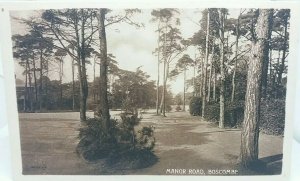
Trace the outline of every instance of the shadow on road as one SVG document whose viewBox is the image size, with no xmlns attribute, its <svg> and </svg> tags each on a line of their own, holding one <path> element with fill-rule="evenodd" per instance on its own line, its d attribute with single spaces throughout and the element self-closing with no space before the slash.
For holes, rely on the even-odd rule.
<svg viewBox="0 0 300 181">
<path fill-rule="evenodd" d="M 276 154 L 278 155 L 274 155 L 262 158 L 260 160 L 266 164 L 267 170 L 268 170 L 270 174 L 274 174 L 277 175 L 281 174 L 282 170 L 282 162 L 283 154 Z"/>
<path fill-rule="evenodd" d="M 252 164 L 248 169 L 242 168 L 240 168 L 240 174 L 243 175 L 280 175 L 282 171 L 282 160 L 283 154 L 276 154 L 278 155 L 274 155 L 261 158 L 257 161 Z"/>
<path fill-rule="evenodd" d="M 223 130 L 217 131 L 203 132 L 200 133 L 213 133 L 226 132 L 237 132 L 241 130 L 236 129 L 234 130 Z"/>
<path fill-rule="evenodd" d="M 278 155 L 274 155 L 266 157 L 261 158 L 260 160 L 266 163 L 266 164 L 277 161 L 282 160 L 283 156 L 283 154 L 276 154 Z"/>
</svg>

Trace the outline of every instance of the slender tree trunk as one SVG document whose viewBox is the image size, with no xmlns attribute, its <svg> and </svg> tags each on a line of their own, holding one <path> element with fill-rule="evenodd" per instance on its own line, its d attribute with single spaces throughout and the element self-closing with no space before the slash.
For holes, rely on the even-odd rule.
<svg viewBox="0 0 300 181">
<path fill-rule="evenodd" d="M 266 53 L 265 60 L 263 62 L 262 79 L 262 97 L 265 98 L 266 98 L 267 94 L 268 80 L 268 74 L 269 58 L 269 51 L 268 49 Z M 269 31 L 268 36 L 268 40 L 271 40 L 272 30 L 272 29 L 273 28 L 269 28 L 270 33 Z M 269 22 L 271 27 L 272 27 L 273 22 L 273 18 L 270 18 L 270 22 Z M 270 41 L 268 41 L 268 47 L 270 47 Z M 272 13 L 271 11 L 272 15 L 269 16 L 273 16 L 273 10 Z"/>
<path fill-rule="evenodd" d="M 60 80 L 60 107 L 62 110 L 63 106 L 63 99 L 62 101 L 63 97 L 63 88 L 61 87 L 63 87 L 62 83 L 63 71 L 63 63 L 62 56 L 59 61 L 60 65 L 59 72 L 60 76 L 59 74 Z"/>
<path fill-rule="evenodd" d="M 196 65 L 197 67 L 196 62 L 196 51 L 195 53 L 194 63 L 193 72 L 193 96 L 196 96 L 196 80 L 195 82 L 196 76 Z"/>
<path fill-rule="evenodd" d="M 211 92 L 211 86 L 212 72 L 212 66 L 214 65 L 210 64 L 210 67 L 208 81 L 208 89 L 207 98 L 207 102 L 210 102 Z"/>
<path fill-rule="evenodd" d="M 80 88 L 80 119 L 81 121 L 85 121 L 86 119 L 86 108 L 85 104 L 86 100 L 84 96 L 84 86 L 85 86 L 83 82 L 82 69 L 82 65 L 81 60 L 78 60 L 78 73 Z"/>
<path fill-rule="evenodd" d="M 38 100 L 38 93 L 37 84 L 36 69 L 35 59 L 33 59 L 33 68 L 34 80 L 35 94 L 35 99 L 34 110 L 36 110 L 36 108 Z"/>
<path fill-rule="evenodd" d="M 205 115 L 206 96 L 206 90 L 207 84 L 206 86 L 207 78 L 207 65 L 209 54 L 209 31 L 210 27 L 209 29 L 210 23 L 210 16 L 209 9 L 207 9 L 208 13 L 207 14 L 207 21 L 206 38 L 205 55 L 204 66 L 203 71 L 204 69 L 203 78 L 202 95 L 202 117 L 206 116 Z"/>
<path fill-rule="evenodd" d="M 278 96 L 278 92 L 276 88 L 277 88 L 278 82 L 279 71 L 278 68 L 276 68 L 274 74 L 272 84 L 273 85 L 272 92 L 274 93 L 274 97 L 276 100 Z M 278 52 L 277 63 L 278 66 L 280 61 L 281 55 L 281 51 L 279 48 Z"/>
<path fill-rule="evenodd" d="M 183 90 L 184 88 L 183 101 L 183 111 L 185 111 L 185 107 L 186 97 L 186 68 L 184 68 L 184 86 Z"/>
<path fill-rule="evenodd" d="M 74 112 L 75 108 L 75 81 L 74 78 L 75 80 L 74 76 L 75 77 L 74 73 L 75 75 L 74 64 L 74 58 L 72 58 L 72 109 Z"/>
<path fill-rule="evenodd" d="M 166 74 L 167 68 L 166 69 L 167 63 L 167 59 L 166 48 L 166 44 L 167 36 L 166 38 L 167 30 L 167 22 L 165 25 L 164 40 L 164 57 L 163 72 L 163 81 L 164 79 L 163 86 L 163 93 L 162 100 L 163 104 L 162 107 L 162 111 L 164 118 L 166 115 L 165 116 L 166 108 L 166 103 L 165 99 L 166 95 L 166 78 L 167 80 L 166 76 L 167 72 Z"/>
<path fill-rule="evenodd" d="M 93 70 L 93 103 L 96 104 L 96 84 L 95 80 L 96 78 L 95 74 L 96 72 L 96 57 L 94 57 Z"/>
<path fill-rule="evenodd" d="M 284 71 L 285 67 L 286 52 L 287 48 L 287 41 L 288 39 L 287 34 L 288 18 L 289 17 L 285 17 L 284 22 L 284 37 L 283 48 L 282 52 L 281 63 L 279 67 L 278 78 L 277 82 L 280 86 L 282 83 L 282 75 Z"/>
<path fill-rule="evenodd" d="M 85 121 L 86 119 L 86 107 L 88 92 L 88 88 L 86 70 L 86 59 L 85 50 L 86 52 L 85 43 L 85 22 L 83 19 L 81 22 L 80 28 L 79 30 L 77 26 L 75 27 L 76 29 L 77 45 L 78 49 L 77 52 L 79 60 L 79 65 L 78 70 L 80 81 L 80 115 L 81 121 Z M 81 14 L 83 17 L 83 9 L 81 9 Z M 81 29 L 81 33 L 79 36 L 79 32 Z"/>
<path fill-rule="evenodd" d="M 220 12 L 220 20 L 221 24 L 220 31 L 220 68 L 221 77 L 220 90 L 220 109 L 219 124 L 219 128 L 223 129 L 224 128 L 224 124 L 225 106 L 225 85 L 225 76 L 224 59 L 224 45 L 225 41 L 224 36 L 225 27 L 224 26 L 225 20 L 225 16 L 224 12 Z"/>
<path fill-rule="evenodd" d="M 157 40 L 158 47 L 158 51 L 157 51 L 158 53 L 157 58 L 158 56 L 157 65 L 157 83 L 156 98 L 156 115 L 159 115 L 159 86 L 160 72 L 159 74 L 160 70 L 160 51 L 159 47 L 160 39 L 160 23 L 158 26 L 158 42 Z"/>
<path fill-rule="evenodd" d="M 216 70 L 214 66 L 213 68 L 213 75 L 214 79 L 213 84 L 213 100 L 216 101 Z"/>
<path fill-rule="evenodd" d="M 281 65 L 280 64 L 279 61 L 280 63 L 281 55 L 281 51 L 279 48 L 278 53 L 277 62 L 277 66 Z M 279 70 L 277 67 L 276 74 L 277 72 L 277 77 L 280 75 L 278 75 L 279 73 Z M 277 80 L 275 80 L 276 82 L 277 84 L 278 82 L 278 78 L 275 79 Z"/>
<path fill-rule="evenodd" d="M 166 89 L 167 85 L 167 83 L 169 68 L 169 66 L 166 62 L 165 69 L 165 76 L 163 82 L 164 87 L 165 85 L 165 92 L 163 92 L 161 99 L 160 107 L 160 111 L 161 113 L 165 112 L 163 110 L 167 108 L 163 105 L 166 104 L 166 98 L 165 100 L 167 92 L 167 87 Z"/>
<path fill-rule="evenodd" d="M 29 73 L 28 71 L 29 85 L 29 92 L 28 99 L 30 102 L 30 111 L 33 111 L 33 100 L 32 85 L 32 77 L 30 72 L 31 68 L 29 62 L 27 62 Z"/>
<path fill-rule="evenodd" d="M 235 81 L 236 73 L 237 65 L 238 49 L 239 41 L 240 33 L 239 35 L 240 31 L 239 27 L 240 25 L 240 20 L 241 12 L 240 14 L 237 21 L 236 32 L 236 44 L 235 48 L 234 67 L 232 79 L 232 89 L 231 98 L 231 102 L 234 102 L 235 92 Z"/>
<path fill-rule="evenodd" d="M 244 119 L 241 138 L 241 144 L 240 161 L 242 165 L 247 168 L 255 166 L 257 162 L 258 158 L 258 143 L 259 135 L 260 105 L 262 78 L 262 72 L 263 62 L 267 56 L 268 48 L 268 41 L 270 25 L 270 20 L 272 17 L 272 10 L 268 9 L 260 9 L 259 12 L 259 16 L 257 22 L 256 30 L 257 38 L 252 43 L 252 47 L 250 60 L 248 69 L 247 84 L 247 89 L 246 93 Z"/>
<path fill-rule="evenodd" d="M 99 15 L 98 19 L 99 29 L 100 49 L 100 56 L 101 54 L 100 64 L 100 108 L 99 112 L 103 119 L 103 125 L 106 131 L 109 131 L 110 125 L 110 119 L 109 108 L 107 90 L 107 69 L 108 65 L 107 56 L 107 47 L 106 34 L 104 20 L 105 22 L 105 16 L 107 9 L 101 8 L 99 11 Z"/>
<path fill-rule="evenodd" d="M 48 99 L 49 101 L 48 96 L 48 86 L 49 72 L 49 60 L 47 57 L 46 62 L 46 75 L 47 79 L 44 81 L 46 81 L 45 84 L 45 107 L 47 111 L 48 109 Z"/>
<path fill-rule="evenodd" d="M 270 83 L 272 79 L 273 70 L 272 72 L 272 50 L 270 47 L 269 54 L 269 79 L 268 77 L 269 81 Z"/>
<path fill-rule="evenodd" d="M 160 106 L 159 105 L 160 109 L 160 114 L 164 113 L 163 112 L 164 96 L 165 95 L 164 92 L 164 82 L 165 82 L 163 79 L 163 85 L 162 89 L 163 87 L 162 91 L 163 91 L 161 95 Z"/>
<path fill-rule="evenodd" d="M 29 75 L 29 88 L 30 86 L 29 91 L 29 96 L 28 94 L 30 105 L 30 109 L 28 109 L 32 112 L 34 110 L 33 105 L 33 99 L 32 84 L 32 78 L 30 74 Z"/>
<path fill-rule="evenodd" d="M 86 112 L 87 106 L 88 88 L 87 76 L 86 69 L 86 51 L 85 42 L 86 44 L 85 35 L 85 23 L 87 23 L 83 20 L 82 19 L 81 30 L 81 57 L 82 67 L 81 65 L 82 71 L 82 80 L 83 84 L 82 89 L 83 94 L 82 101 L 83 102 L 82 107 L 82 112 L 84 112 L 85 118 L 86 121 Z M 81 8 L 81 15 L 84 16 L 83 8 L 82 10 Z"/>
<path fill-rule="evenodd" d="M 210 102 L 211 92 L 211 85 L 212 73 L 214 58 L 213 60 L 214 54 L 214 40 L 213 42 L 212 51 L 211 55 L 210 64 L 209 76 L 208 79 L 209 77 L 208 82 L 208 89 L 207 102 Z"/>
<path fill-rule="evenodd" d="M 234 102 L 235 94 L 235 82 L 236 72 L 237 64 L 237 60 L 235 60 L 234 69 L 233 75 L 232 78 L 232 89 L 231 98 L 231 102 Z"/>
<path fill-rule="evenodd" d="M 85 62 L 84 62 L 82 57 L 83 49 L 82 51 L 83 47 L 80 44 L 80 39 L 78 24 L 78 15 L 75 20 L 76 22 L 74 23 L 75 27 L 76 38 L 77 48 L 77 60 L 78 77 L 80 89 L 80 120 L 82 121 L 86 121 L 86 103 L 85 90 L 86 90 L 85 86 L 88 86 L 85 84 L 84 77 L 86 78 L 87 77 L 82 74 L 84 74 L 84 70 L 83 66 Z M 84 40 L 81 40 L 82 43 L 84 43 Z M 80 28 L 83 29 L 85 28 L 83 27 Z M 85 30 L 81 30 L 83 31 Z"/>
<path fill-rule="evenodd" d="M 43 71 L 42 73 L 43 69 L 43 50 L 40 50 L 40 73 L 39 88 L 39 108 L 40 112 L 42 110 L 43 102 L 43 79 L 42 81 L 43 77 Z"/>
<path fill-rule="evenodd" d="M 199 60 L 200 60 L 199 66 L 201 67 L 199 67 L 200 73 L 199 72 L 200 77 L 199 90 L 199 97 L 202 98 L 202 93 L 203 79 L 203 58 L 202 60 L 200 56 Z M 200 51 L 200 55 L 201 57 L 201 53 Z M 201 112 L 202 114 L 202 110 L 200 110 Z"/>
<path fill-rule="evenodd" d="M 270 47 L 269 56 L 269 78 L 268 76 L 269 85 L 272 89 L 273 86 L 272 77 L 273 77 L 272 62 L 272 50 Z M 269 92 L 269 95 L 267 97 L 267 99 L 271 99 L 270 98 L 272 95 L 271 96 Z M 266 93 L 268 94 L 268 92 Z"/>
<path fill-rule="evenodd" d="M 25 71 L 25 83 L 24 98 L 24 104 L 23 111 L 26 112 L 27 108 L 28 93 L 28 60 L 26 60 Z"/>
</svg>

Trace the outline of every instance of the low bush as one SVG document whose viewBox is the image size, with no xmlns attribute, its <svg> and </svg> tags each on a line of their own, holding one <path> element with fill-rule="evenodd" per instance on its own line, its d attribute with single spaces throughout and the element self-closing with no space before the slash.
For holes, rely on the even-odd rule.
<svg viewBox="0 0 300 181">
<path fill-rule="evenodd" d="M 166 104 L 166 112 L 171 112 L 172 110 L 172 106 L 168 104 L 167 106 Z"/>
<path fill-rule="evenodd" d="M 208 121 L 214 122 L 218 122 L 219 121 L 220 109 L 220 104 L 216 102 L 210 102 L 205 105 L 205 111 L 204 118 Z"/>
<path fill-rule="evenodd" d="M 202 104 L 202 99 L 199 97 L 192 97 L 190 101 L 189 107 L 189 111 L 192 116 L 201 116 Z"/>
<path fill-rule="evenodd" d="M 262 133 L 273 135 L 283 135 L 284 131 L 285 121 L 285 100 L 279 99 L 274 99 L 266 100 L 262 99 L 261 101 L 260 114 L 260 129 Z M 241 127 L 244 117 L 244 101 L 237 101 L 235 102 L 226 104 L 225 111 L 225 124 L 232 127 L 234 126 L 237 127 Z"/>
<path fill-rule="evenodd" d="M 225 112 L 224 119 L 225 123 L 224 123 L 226 127 L 236 127 L 240 125 L 243 120 L 244 110 L 244 101 L 237 101 L 232 103 L 230 102 L 226 102 L 225 105 Z M 220 121 L 219 120 L 220 114 L 220 104 L 217 102 L 209 102 L 205 107 L 205 116 L 204 116 L 207 121 L 216 122 Z"/>
<path fill-rule="evenodd" d="M 77 146 L 77 153 L 81 156 L 88 161 L 94 161 L 100 159 L 105 159 L 108 166 L 116 165 L 122 168 L 120 169 L 129 168 L 141 168 L 146 167 L 156 162 L 157 159 L 153 152 L 153 149 L 155 145 L 155 140 L 152 127 L 142 127 L 142 129 L 136 132 L 135 128 L 139 123 L 141 119 L 135 114 L 127 113 L 123 113 L 119 122 L 116 120 L 111 120 L 111 124 L 109 132 L 105 130 L 102 125 L 103 120 L 101 117 L 95 118 L 90 118 L 85 121 L 79 131 L 79 138 L 80 140 Z"/>
<path fill-rule="evenodd" d="M 176 111 L 178 112 L 182 110 L 180 106 L 178 106 L 180 105 L 176 106 Z"/>
<path fill-rule="evenodd" d="M 271 100 L 263 100 L 261 101 L 260 124 L 260 130 L 264 133 L 274 135 L 283 135 L 284 131 L 285 123 L 285 100 L 283 99 L 275 99 Z"/>
<path fill-rule="evenodd" d="M 266 100 L 262 99 L 261 103 L 260 112 L 260 129 L 262 133 L 273 135 L 283 135 L 284 131 L 285 123 L 285 99 L 274 99 Z M 225 127 L 241 127 L 244 117 L 244 108 L 245 104 L 244 100 L 241 100 L 233 102 L 225 102 Z M 211 102 L 206 104 L 205 109 L 205 116 L 206 121 L 215 122 L 219 122 L 220 106 L 218 102 Z M 201 99 L 197 97 L 192 97 L 190 104 L 190 114 L 193 115 L 201 116 Z"/>
<path fill-rule="evenodd" d="M 81 123 L 82 125 L 80 129 L 79 130 L 79 138 L 80 140 L 78 144 L 76 149 L 77 153 L 83 157 L 86 160 L 90 161 L 108 157 L 110 156 L 111 150 L 115 150 L 117 146 L 117 141 L 115 137 L 111 135 L 113 135 L 118 131 L 116 128 L 116 120 L 111 120 L 112 125 L 111 128 L 110 132 L 113 132 L 113 134 L 107 134 L 103 127 L 103 122 L 102 118 L 88 118 L 86 121 Z"/>
<path fill-rule="evenodd" d="M 243 121 L 244 115 L 244 106 L 245 102 L 242 100 L 239 101 L 231 102 L 226 103 L 225 110 L 225 126 L 234 127 L 241 127 Z"/>
</svg>

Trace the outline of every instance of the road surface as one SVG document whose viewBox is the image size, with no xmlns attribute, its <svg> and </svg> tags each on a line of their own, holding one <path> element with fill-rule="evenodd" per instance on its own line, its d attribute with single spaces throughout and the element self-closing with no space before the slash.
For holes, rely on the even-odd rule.
<svg viewBox="0 0 300 181">
<path fill-rule="evenodd" d="M 155 175 L 174 174 L 179 175 L 224 174 L 223 170 L 232 170 L 231 174 L 247 174 L 237 168 L 236 165 L 240 147 L 240 137 L 241 133 L 239 129 L 220 129 L 211 123 L 202 120 L 198 117 L 192 117 L 186 112 L 176 112 L 168 113 L 166 117 L 155 116 L 153 111 L 143 114 L 141 125 L 153 125 L 155 128 L 156 145 L 154 150 L 159 159 L 157 163 L 147 168 L 134 170 L 117 170 L 105 167 L 102 160 L 92 163 L 88 163 L 77 156 L 75 149 L 77 143 L 78 129 L 80 126 L 79 117 L 79 113 L 67 112 L 69 113 L 20 113 L 21 142 L 23 165 L 23 174 L 36 175 L 42 174 L 61 175 L 70 175 L 124 174 Z M 261 174 L 280 174 L 281 170 L 281 163 L 283 138 L 280 136 L 275 136 L 260 134 L 259 145 L 259 157 L 267 163 L 268 168 L 268 172 Z M 118 118 L 118 112 L 112 112 L 113 117 Z M 87 114 L 92 117 L 92 112 Z"/>
</svg>

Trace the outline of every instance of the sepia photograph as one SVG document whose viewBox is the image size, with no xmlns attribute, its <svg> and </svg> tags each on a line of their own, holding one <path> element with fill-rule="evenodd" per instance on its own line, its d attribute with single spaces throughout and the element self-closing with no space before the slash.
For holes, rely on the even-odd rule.
<svg viewBox="0 0 300 181">
<path fill-rule="evenodd" d="M 281 175 L 283 166 L 283 142 L 285 134 L 286 106 L 286 96 L 288 75 L 290 23 L 290 9 L 266 8 L 163 8 L 149 9 L 83 8 L 66 8 L 62 9 L 17 10 L 9 10 L 11 29 L 11 34 L 17 106 L 18 112 L 23 175 L 151 175 L 208 176 Z"/>
</svg>

